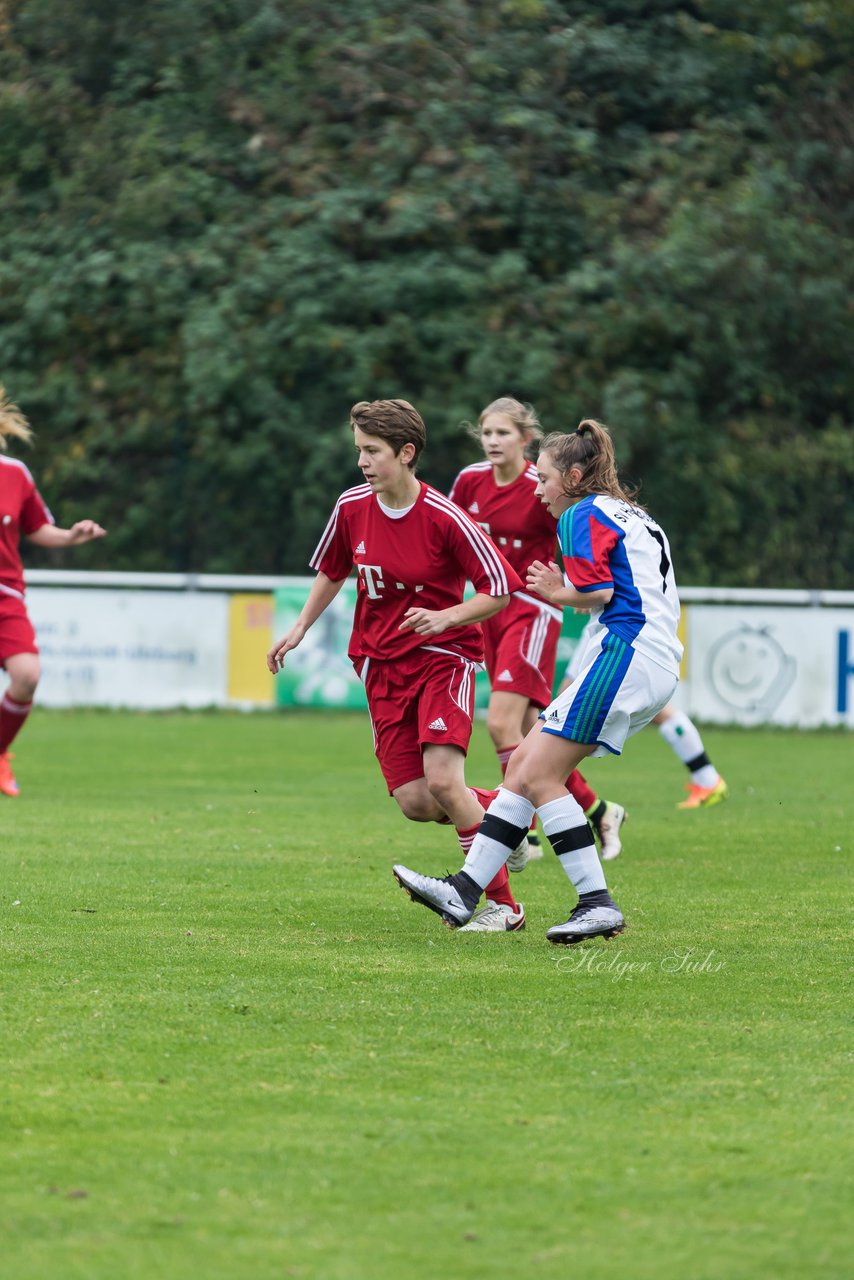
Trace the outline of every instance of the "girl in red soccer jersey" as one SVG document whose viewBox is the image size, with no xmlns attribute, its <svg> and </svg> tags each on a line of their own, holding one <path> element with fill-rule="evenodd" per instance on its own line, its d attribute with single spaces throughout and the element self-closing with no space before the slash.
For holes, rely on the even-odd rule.
<svg viewBox="0 0 854 1280">
<path fill-rule="evenodd" d="M 0 792 L 13 798 L 19 794 L 19 787 L 11 769 L 9 748 L 29 714 L 40 675 L 40 664 L 34 631 L 25 608 L 25 587 L 18 540 L 22 533 L 37 545 L 56 548 L 78 545 L 105 535 L 105 530 L 91 520 L 78 521 L 69 529 L 58 528 L 35 486 L 32 476 L 24 464 L 16 460 L 0 456 L 0 663 L 6 670 L 9 682 L 0 704 Z M 0 450 L 5 450 L 10 437 L 30 442 L 33 433 L 19 410 L 7 400 L 0 385 Z"/>
<path fill-rule="evenodd" d="M 534 409 L 510 397 L 502 397 L 485 406 L 471 434 L 480 442 L 486 460 L 465 467 L 453 482 L 449 497 L 477 521 L 523 580 L 533 561 L 551 562 L 556 548 L 557 521 L 536 497 L 537 468 L 526 457 L 526 449 L 542 436 Z M 563 610 L 525 590 L 514 595 L 506 609 L 483 623 L 485 661 L 491 687 L 486 723 L 504 775 L 512 753 L 536 722 L 539 712 L 551 702 Z M 620 829 L 625 818 L 623 806 L 599 798 L 576 769 L 567 780 L 567 786 L 588 817 L 600 841 L 603 860 L 614 859 L 621 851 Z M 480 920 L 467 927 L 489 927 L 489 914 L 479 913 Z M 538 838 L 531 832 L 528 842 L 540 854 Z"/>
<path fill-rule="evenodd" d="M 400 399 L 357 403 L 351 410 L 351 422 L 363 483 L 341 494 L 310 563 L 318 574 L 294 626 L 268 652 L 267 665 L 274 674 L 333 600 L 354 568 L 357 574 L 357 601 L 348 653 L 366 689 L 377 757 L 389 790 L 406 817 L 414 821 L 453 822 L 465 853 L 495 792 L 477 792 L 466 785 L 463 766 L 472 728 L 474 677 L 484 653 L 479 623 L 505 607 L 511 594 L 522 589 L 522 581 L 481 529 L 445 496 L 416 478 L 416 466 L 426 440 L 425 424 L 412 405 Z M 524 910 L 511 893 L 504 865 L 486 888 L 488 898 L 502 907 L 504 932 L 524 928 Z M 464 601 L 467 579 L 474 585 L 475 595 Z"/>
</svg>

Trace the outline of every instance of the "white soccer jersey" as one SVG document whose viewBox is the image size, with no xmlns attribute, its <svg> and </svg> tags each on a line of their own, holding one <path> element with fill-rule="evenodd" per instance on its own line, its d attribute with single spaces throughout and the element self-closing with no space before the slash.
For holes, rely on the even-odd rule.
<svg viewBox="0 0 854 1280">
<path fill-rule="evenodd" d="M 593 643 L 607 630 L 678 676 L 683 649 L 677 633 L 680 609 L 669 544 L 662 529 L 647 512 L 625 501 L 595 494 L 581 500 L 562 514 L 557 527 L 567 580 L 581 593 L 612 587 L 613 597 L 591 624 L 589 642 Z"/>
</svg>

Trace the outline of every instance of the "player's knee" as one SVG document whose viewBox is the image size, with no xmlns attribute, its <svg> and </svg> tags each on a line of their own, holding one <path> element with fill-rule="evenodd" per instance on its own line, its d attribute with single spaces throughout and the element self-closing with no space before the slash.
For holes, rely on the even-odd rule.
<svg viewBox="0 0 854 1280">
<path fill-rule="evenodd" d="M 517 731 L 514 736 L 512 728 L 508 723 L 506 717 L 487 713 L 487 729 L 493 745 L 498 749 L 503 748 L 510 744 L 515 745 L 521 737 L 521 731 Z"/>
<path fill-rule="evenodd" d="M 10 677 L 8 692 L 15 701 L 23 703 L 33 700 L 39 681 L 39 671 L 37 666 L 22 670 L 18 670 Z"/>
<path fill-rule="evenodd" d="M 518 792 L 531 803 L 537 805 L 538 801 L 536 791 L 536 783 L 532 780 L 522 778 L 518 784 Z"/>
<path fill-rule="evenodd" d="M 453 803 L 454 791 L 454 785 L 446 778 L 440 776 L 427 780 L 430 794 L 436 806 L 444 813 L 449 803 Z"/>
<path fill-rule="evenodd" d="M 522 762 L 513 768 L 513 758 L 507 772 L 505 783 L 508 789 L 535 804 L 539 803 L 539 780 L 536 774 Z"/>
<path fill-rule="evenodd" d="M 413 794 L 402 796 L 394 796 L 403 814 L 408 820 L 416 822 L 426 822 L 435 821 L 437 817 L 437 807 L 430 793 L 424 794 Z"/>
</svg>

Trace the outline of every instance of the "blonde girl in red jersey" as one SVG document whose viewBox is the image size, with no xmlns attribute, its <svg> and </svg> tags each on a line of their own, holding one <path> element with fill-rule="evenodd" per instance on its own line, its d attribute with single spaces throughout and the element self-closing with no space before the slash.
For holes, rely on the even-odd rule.
<svg viewBox="0 0 854 1280">
<path fill-rule="evenodd" d="M 67 529 L 57 527 L 27 468 L 22 462 L 0 455 L 0 665 L 7 671 L 8 685 L 0 702 L 0 793 L 13 798 L 19 794 L 19 786 L 12 771 L 10 747 L 29 715 L 40 676 L 40 660 L 34 631 L 25 607 L 25 585 L 18 543 L 22 534 L 36 545 L 52 548 L 76 546 L 105 535 L 106 531 L 91 519 L 82 520 Z M 6 451 L 9 438 L 30 443 L 33 432 L 17 407 L 8 400 L 0 385 L 0 450 Z"/>
<path fill-rule="evenodd" d="M 336 596 L 354 569 L 357 575 L 357 600 L 348 653 L 366 689 L 376 754 L 390 794 L 410 821 L 454 823 L 463 851 L 468 850 L 494 792 L 480 792 L 466 785 L 464 763 L 472 728 L 475 674 L 484 656 L 479 623 L 501 610 L 523 582 L 481 529 L 443 494 L 418 480 L 415 468 L 426 440 L 426 428 L 416 409 L 404 400 L 381 400 L 353 405 L 350 422 L 363 483 L 341 494 L 310 562 L 318 574 L 295 624 L 267 653 L 268 668 L 275 674 Z M 486 888 L 488 898 L 504 907 L 502 929 L 506 932 L 524 928 L 524 910 L 511 893 L 505 867 Z M 465 600 L 466 581 L 473 583 L 475 595 Z"/>
<path fill-rule="evenodd" d="M 534 408 L 510 397 L 500 397 L 486 406 L 469 432 L 482 448 L 486 459 L 463 468 L 454 482 L 448 495 L 482 527 L 524 581 L 533 561 L 551 562 L 555 556 L 557 521 L 536 497 L 537 471 L 525 453 L 542 435 Z M 562 625 L 562 610 L 526 590 L 515 593 L 506 609 L 481 623 L 484 636 L 485 662 L 491 686 L 486 722 L 504 777 L 511 755 L 536 722 L 540 711 L 551 702 L 555 676 L 557 647 Z M 577 770 L 567 780 L 567 787 L 587 815 L 599 840 L 604 861 L 617 857 L 621 850 L 620 830 L 626 814 L 620 805 L 600 799 Z M 539 848 L 536 835 L 528 836 L 533 850 Z"/>
</svg>

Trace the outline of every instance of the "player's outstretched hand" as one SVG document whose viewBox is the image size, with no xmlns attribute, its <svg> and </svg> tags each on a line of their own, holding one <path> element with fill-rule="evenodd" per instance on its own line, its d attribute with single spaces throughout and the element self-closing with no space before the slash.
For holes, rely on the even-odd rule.
<svg viewBox="0 0 854 1280">
<path fill-rule="evenodd" d="M 107 535 L 107 531 L 96 522 L 90 519 L 86 519 L 73 524 L 68 531 L 68 545 L 79 545 Z"/>
<path fill-rule="evenodd" d="M 539 561 L 533 561 L 527 571 L 527 588 L 549 601 L 555 593 L 563 588 L 564 584 L 563 576 L 557 564 L 553 561 L 546 565 Z"/>
<path fill-rule="evenodd" d="M 305 636 L 305 629 L 301 624 L 296 624 L 280 640 L 276 642 L 267 654 L 266 659 L 267 667 L 272 674 L 276 674 L 283 667 L 286 654 L 297 647 Z"/>
</svg>

